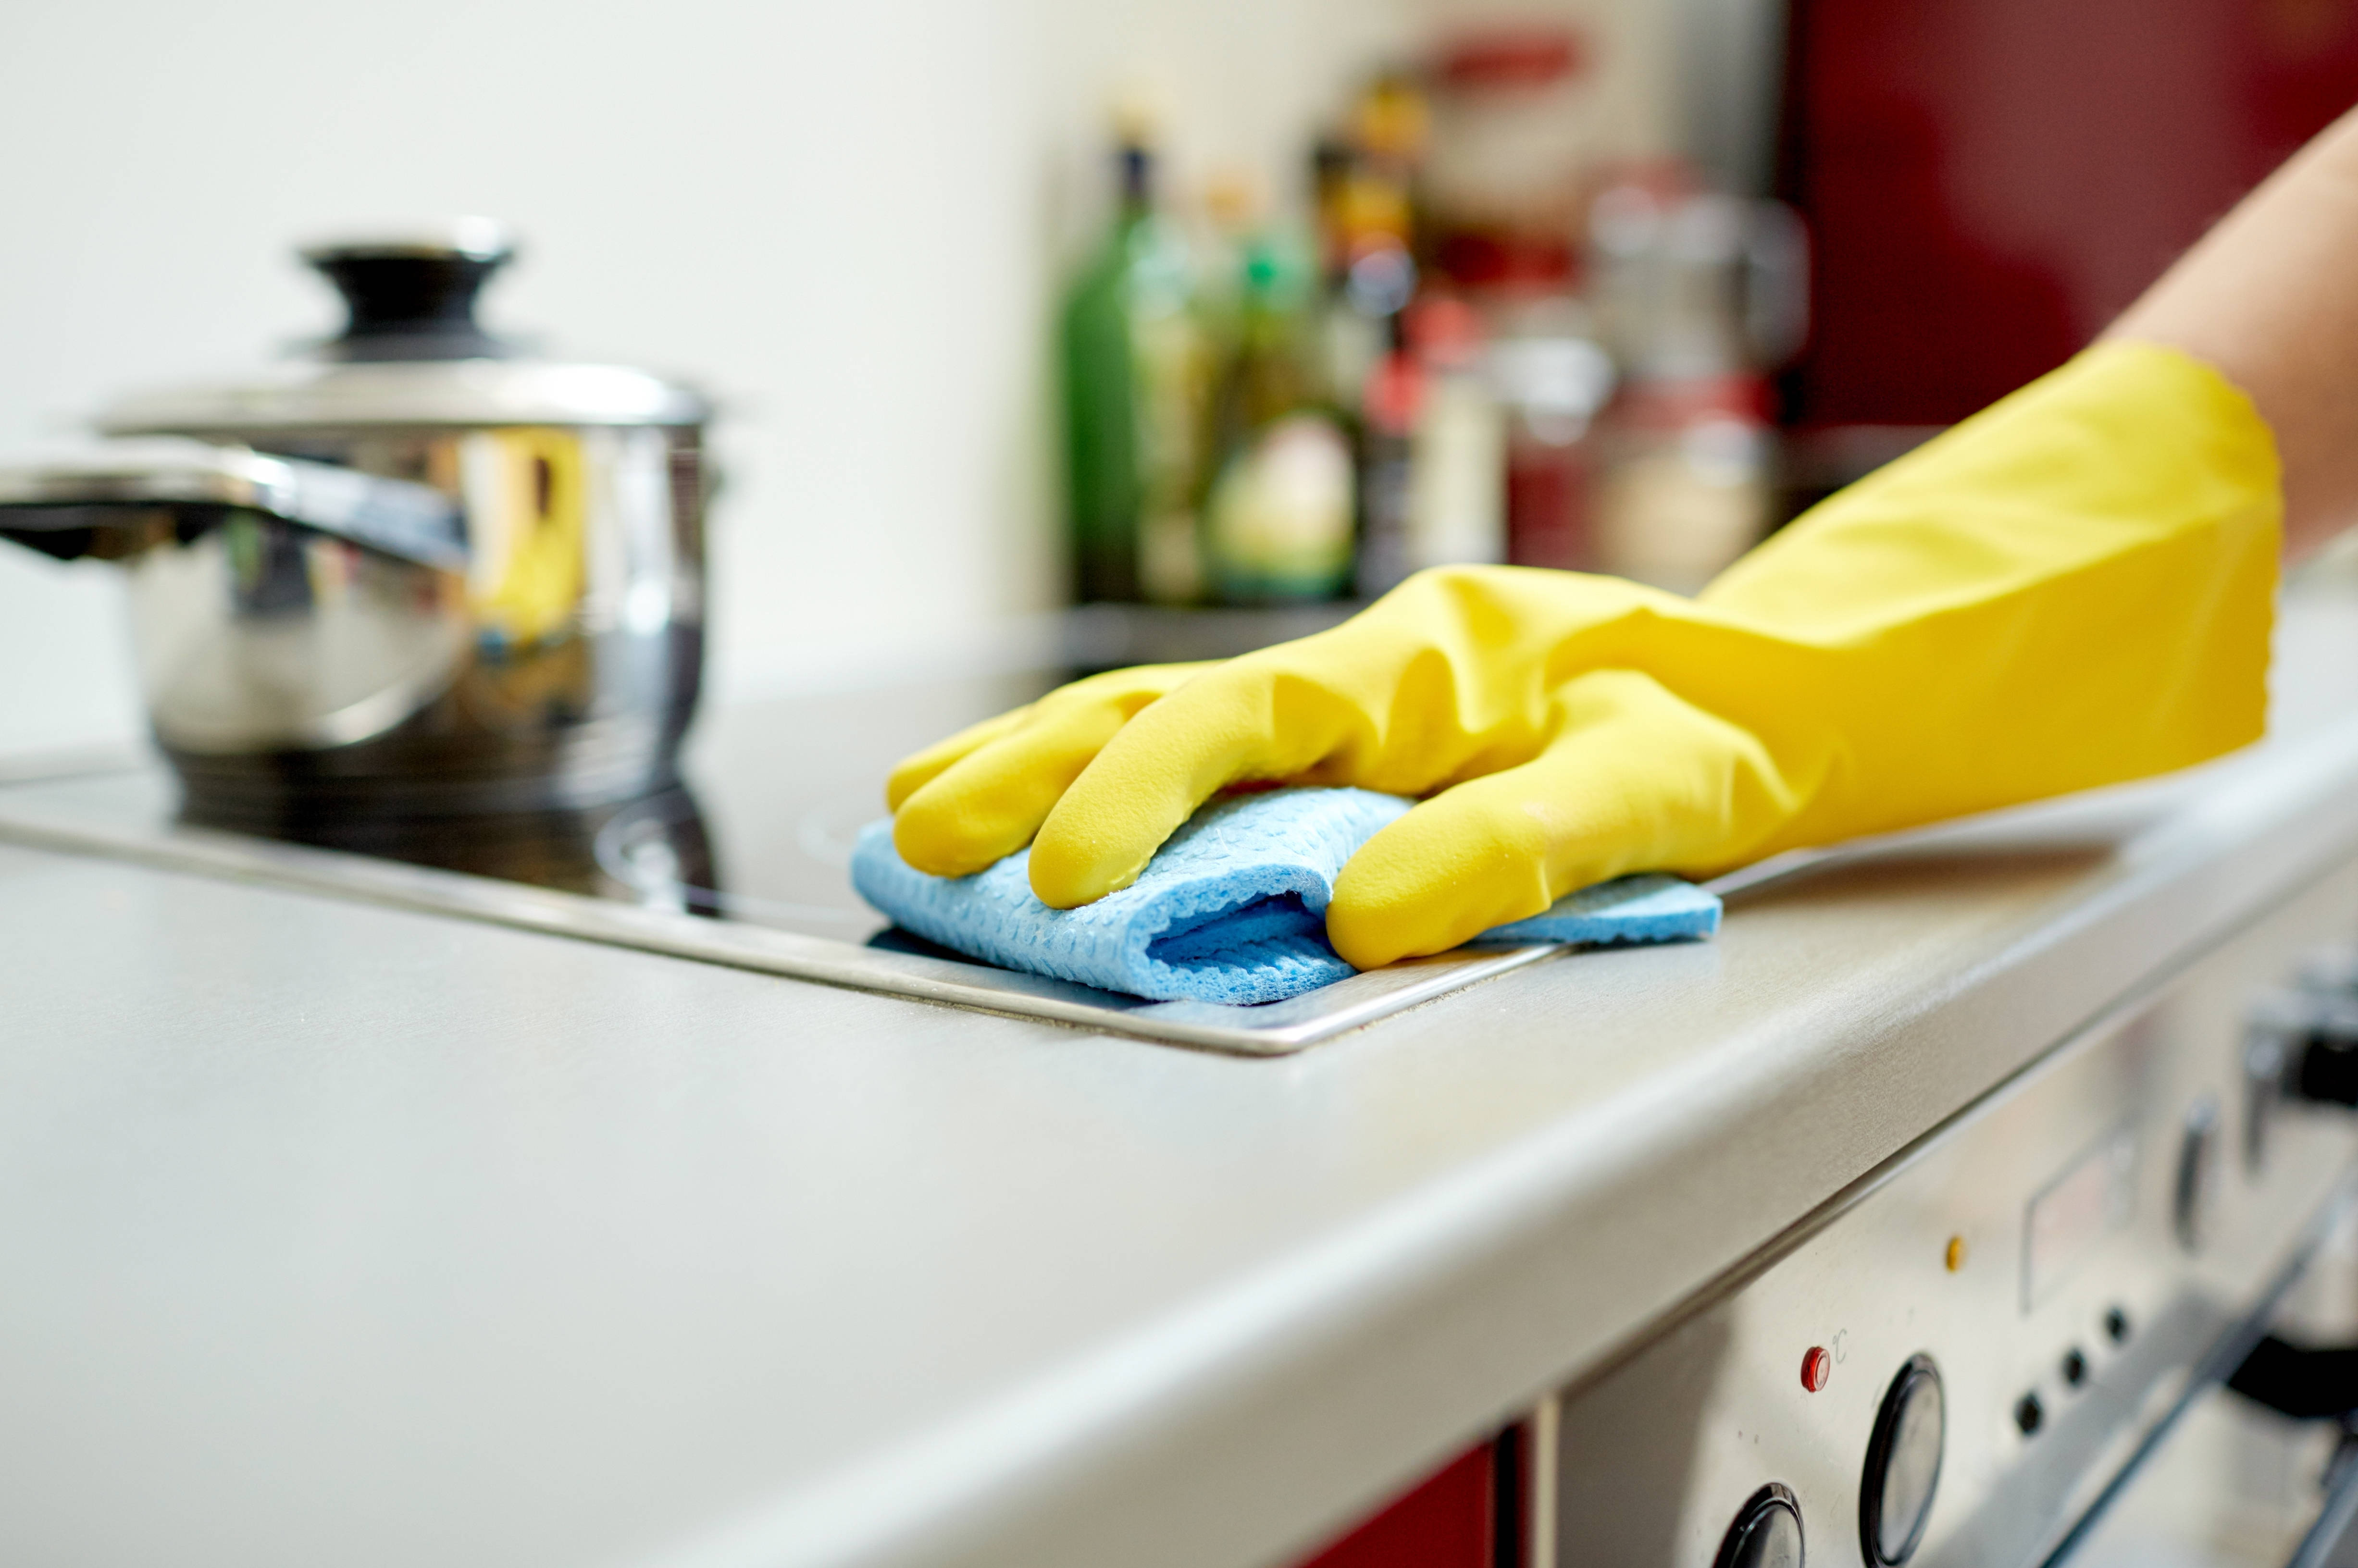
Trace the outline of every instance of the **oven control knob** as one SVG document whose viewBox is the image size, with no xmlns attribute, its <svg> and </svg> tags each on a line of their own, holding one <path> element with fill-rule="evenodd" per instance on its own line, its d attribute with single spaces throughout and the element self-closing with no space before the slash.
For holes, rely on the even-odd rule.
<svg viewBox="0 0 2358 1568">
<path fill-rule="evenodd" d="M 2243 1156 L 2246 1170 L 2255 1176 L 2264 1172 L 2271 1127 L 2280 1108 L 2290 1101 L 2358 1107 L 2358 1000 L 2342 983 L 2325 984 L 2313 962 L 2298 987 L 2264 995 L 2249 1013 L 2244 1062 Z"/>
<path fill-rule="evenodd" d="M 1862 1481 L 1860 1512 L 1862 1551 L 1867 1563 L 1877 1568 L 1906 1563 L 1920 1544 L 1938 1486 L 1944 1444 L 1944 1396 L 1940 1372 L 1930 1357 L 1919 1353 L 1903 1365 L 1884 1397 L 1870 1439 Z"/>
<path fill-rule="evenodd" d="M 1800 1505 L 1793 1493 L 1781 1485 L 1770 1483 L 1750 1497 L 1725 1536 L 1714 1562 L 1714 1568 L 1804 1568 L 1804 1545 Z"/>
<path fill-rule="evenodd" d="M 2269 996 L 2254 1009 L 2246 1055 L 2246 1075 L 2255 1077 L 2274 1070 L 2278 1094 L 2287 1098 L 2358 1107 L 2358 998 L 2297 990 Z"/>
</svg>

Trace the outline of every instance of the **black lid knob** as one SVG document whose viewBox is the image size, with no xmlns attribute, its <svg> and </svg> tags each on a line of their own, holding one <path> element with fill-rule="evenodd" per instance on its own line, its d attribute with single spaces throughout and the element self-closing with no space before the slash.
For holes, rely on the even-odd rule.
<svg viewBox="0 0 2358 1568">
<path fill-rule="evenodd" d="M 347 307 L 348 323 L 342 335 L 322 347 L 326 356 L 345 361 L 438 360 L 505 356 L 514 348 L 483 330 L 474 319 L 475 299 L 485 280 L 514 255 L 513 247 L 498 226 L 484 219 L 460 219 L 423 230 L 342 238 L 304 247 L 302 257 L 336 285 Z"/>
</svg>

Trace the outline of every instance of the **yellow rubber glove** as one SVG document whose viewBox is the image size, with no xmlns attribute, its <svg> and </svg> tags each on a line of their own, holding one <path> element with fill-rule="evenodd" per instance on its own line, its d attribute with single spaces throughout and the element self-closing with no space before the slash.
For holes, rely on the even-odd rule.
<svg viewBox="0 0 2358 1568">
<path fill-rule="evenodd" d="M 1363 847 L 1338 879 L 1327 922 L 1336 950 L 1360 968 L 1450 947 L 1498 924 L 1538 914 L 1568 891 L 1635 870 L 1707 875 L 1772 853 L 2187 766 L 2261 734 L 2281 506 L 2273 438 L 2244 396 L 2201 362 L 2157 346 L 2110 343 L 2091 351 L 1799 518 L 1692 600 L 1596 576 L 1505 567 L 1426 571 L 1334 631 L 1212 665 L 1157 666 L 1091 677 L 954 738 L 901 765 L 887 790 L 902 856 L 936 875 L 968 875 L 1032 840 L 1031 883 L 1044 903 L 1070 908 L 1129 884 L 1168 835 L 1219 788 L 1249 781 L 1346 784 L 1428 798 Z"/>
</svg>

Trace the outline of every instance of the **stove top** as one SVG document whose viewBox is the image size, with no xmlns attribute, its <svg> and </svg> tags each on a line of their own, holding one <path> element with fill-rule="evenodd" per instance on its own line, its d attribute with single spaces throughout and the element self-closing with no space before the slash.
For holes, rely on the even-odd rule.
<svg viewBox="0 0 2358 1568">
<path fill-rule="evenodd" d="M 852 892 L 847 867 L 859 827 L 883 815 L 880 784 L 892 762 L 949 731 L 1039 696 L 1067 671 L 984 674 L 714 706 L 701 718 L 684 757 L 685 786 L 647 798 L 579 812 L 439 819 L 326 818 L 281 824 L 267 839 L 183 816 L 174 777 L 161 761 L 131 757 L 0 775 L 0 838 L 304 888 L 929 1000 L 1058 1020 L 1173 1043 L 1260 1054 L 1286 1053 L 1561 950 L 1550 944 L 1474 948 L 1366 974 L 1292 1000 L 1253 1008 L 1144 1000 L 982 965 L 892 927 Z"/>
<path fill-rule="evenodd" d="M 1149 1001 L 990 967 L 893 929 L 850 890 L 847 867 L 858 827 L 882 815 L 881 782 L 897 759 L 968 723 L 1031 699 L 1083 667 L 1211 655 L 1313 630 L 1343 611 L 1331 605 L 1306 618 L 1075 614 L 1036 668 L 993 667 L 824 692 L 708 705 L 686 750 L 683 789 L 593 811 L 436 821 L 331 820 L 287 824 L 270 839 L 184 819 L 170 771 L 149 757 L 0 764 L 0 840 L 268 882 L 955 1005 L 1048 1019 L 1157 1041 L 1258 1054 L 1288 1053 L 1563 950 L 1555 945 L 1467 948 L 1368 973 L 1290 1000 L 1256 1007 Z M 2125 847 L 2233 778 L 2341 764 L 2300 760 L 2320 745 L 2338 757 L 2358 701 L 2358 542 L 2298 578 L 2282 604 L 2271 741 L 2183 773 L 1822 851 L 1797 851 L 1713 882 L 1725 896 L 1833 859 Z"/>
</svg>

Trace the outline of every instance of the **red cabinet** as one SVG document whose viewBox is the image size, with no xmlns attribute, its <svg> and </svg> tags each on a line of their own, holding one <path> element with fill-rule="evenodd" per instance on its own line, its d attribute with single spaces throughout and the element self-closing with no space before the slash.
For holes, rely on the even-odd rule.
<svg viewBox="0 0 2358 1568">
<path fill-rule="evenodd" d="M 1304 1562 L 1299 1568 L 1497 1568 L 1496 1545 L 1499 1508 L 1500 1444 L 1487 1441 L 1457 1458 Z"/>
<path fill-rule="evenodd" d="M 2358 97 L 2358 0 L 1795 0 L 1791 12 L 1781 192 L 1806 214 L 1815 249 L 1812 342 L 1787 384 L 1789 420 L 1806 426 L 1949 424 L 2060 362 L 2091 338 L 2236 198 Z"/>
</svg>

